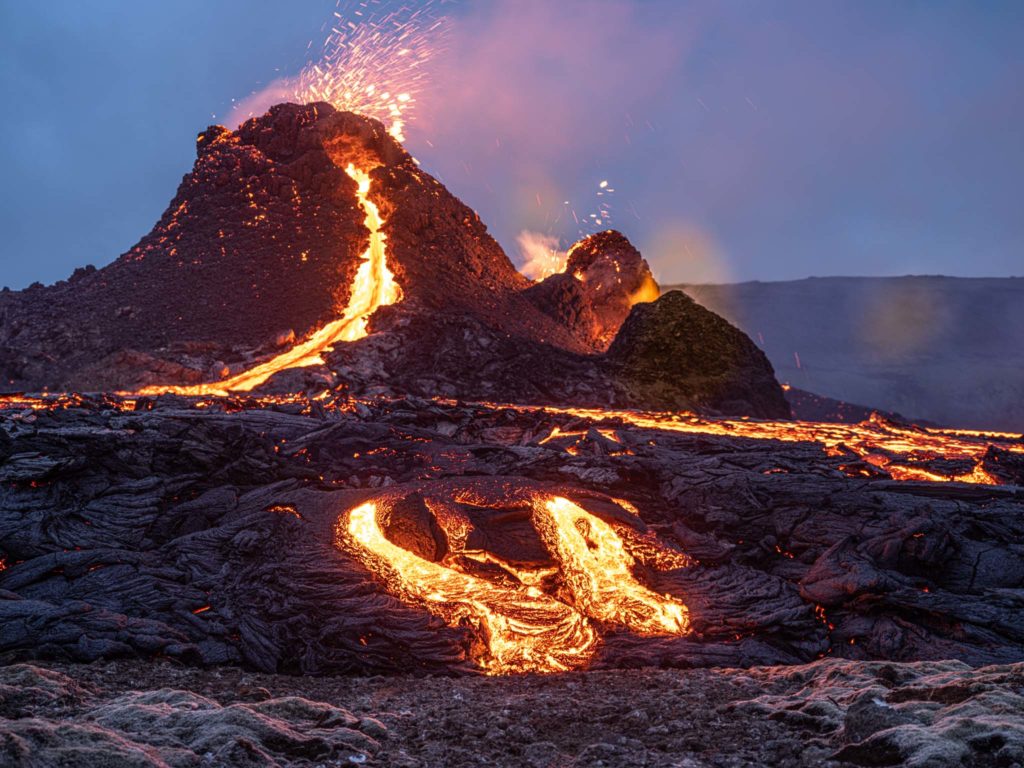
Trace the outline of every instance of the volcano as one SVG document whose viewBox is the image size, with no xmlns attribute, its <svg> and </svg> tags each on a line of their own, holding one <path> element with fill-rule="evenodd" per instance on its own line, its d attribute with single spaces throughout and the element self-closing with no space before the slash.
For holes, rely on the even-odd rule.
<svg viewBox="0 0 1024 768">
<path fill-rule="evenodd" d="M 640 313 L 631 319 L 631 339 L 644 324 L 676 325 L 664 351 L 697 338 L 668 377 L 649 364 L 644 383 L 629 374 L 645 366 L 616 335 L 636 304 L 658 298 L 658 290 L 646 262 L 619 232 L 597 233 L 572 247 L 565 271 L 536 284 L 520 275 L 476 214 L 425 172 L 379 122 L 322 104 L 283 104 L 231 131 L 215 125 L 197 137 L 197 160 L 157 225 L 132 249 L 104 269 L 81 268 L 66 282 L 0 296 L 0 374 L 10 389 L 208 393 L 260 389 L 277 391 L 342 385 L 356 392 L 656 408 L 681 407 L 739 415 L 788 417 L 788 407 L 766 357 L 741 332 L 680 295 L 660 302 L 656 318 Z"/>
<path fill-rule="evenodd" d="M 475 213 L 427 174 L 379 122 L 322 104 L 283 104 L 231 131 L 215 125 L 197 136 L 197 161 L 153 231 L 108 267 L 80 269 L 66 282 L 0 294 L 0 371 L 10 392 L 0 396 L 0 665 L 26 661 L 68 669 L 70 676 L 32 666 L 0 667 L 0 755 L 47 764 L 70 743 L 103 741 L 113 763 L 144 748 L 173 762 L 276 765 L 272 753 L 359 763 L 378 752 L 387 729 L 377 720 L 263 689 L 228 707 L 175 687 L 197 668 L 207 680 L 234 679 L 211 666 L 261 672 L 275 692 L 295 690 L 275 676 L 303 674 L 302 694 L 331 675 L 434 675 L 456 679 L 434 718 L 451 730 L 451 705 L 478 675 L 503 675 L 502 686 L 535 685 L 566 703 L 578 681 L 658 681 L 651 669 L 632 675 L 623 668 L 777 667 L 716 672 L 748 688 L 762 678 L 757 721 L 810 723 L 819 731 L 893 733 L 897 725 L 951 732 L 934 707 L 977 699 L 979 721 L 1005 705 L 974 683 L 966 665 L 995 665 L 983 677 L 1008 697 L 1024 656 L 1024 440 L 1018 435 L 919 426 L 874 412 L 846 409 L 847 423 L 795 421 L 767 358 L 739 329 L 679 291 L 661 295 L 644 258 L 619 231 L 596 232 L 570 247 L 563 270 L 535 283 L 520 275 Z M 158 689 L 96 703 L 74 681 L 103 661 Z M 864 696 L 834 692 L 840 672 L 876 685 Z M 1003 737 L 997 728 L 969 741 L 978 754 Z M 720 721 L 701 691 L 691 709 Z M 848 743 L 847 751 L 875 764 L 875 750 Z M 535 675 L 615 669 L 607 677 Z M 574 710 L 595 713 L 600 691 Z M 503 714 L 498 736 L 518 733 Z M 624 751 L 603 764 L 636 762 Z M 600 720 L 634 721 L 636 710 Z M 47 720 L 74 711 L 73 725 Z M 823 412 L 845 404 L 813 402 Z M 910 755 L 904 745 L 880 754 Z"/>
</svg>

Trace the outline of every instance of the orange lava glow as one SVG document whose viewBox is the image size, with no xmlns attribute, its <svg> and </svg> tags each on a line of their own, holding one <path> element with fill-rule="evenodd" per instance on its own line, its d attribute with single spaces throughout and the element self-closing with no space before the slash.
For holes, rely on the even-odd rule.
<svg viewBox="0 0 1024 768">
<path fill-rule="evenodd" d="M 622 628 L 643 635 L 682 635 L 689 632 L 688 610 L 683 603 L 669 595 L 659 595 L 639 582 L 633 573 L 636 562 L 623 538 L 612 525 L 564 497 L 536 495 L 531 498 L 532 522 L 559 567 L 563 586 L 553 595 L 542 590 L 537 572 L 514 571 L 519 585 L 507 586 L 459 570 L 457 562 L 431 562 L 391 542 L 378 525 L 379 503 L 368 502 L 352 510 L 338 522 L 338 546 L 356 546 L 366 566 L 383 580 L 391 592 L 405 601 L 421 605 L 451 626 L 473 626 L 482 642 L 473 652 L 473 659 L 486 673 L 554 672 L 585 667 L 599 646 L 601 626 Z M 447 529 L 452 521 L 437 515 L 454 545 L 463 531 Z M 683 555 L 671 552 L 665 561 L 674 565 L 689 562 Z M 478 562 L 497 561 L 477 552 Z"/>
<path fill-rule="evenodd" d="M 84 406 L 87 402 L 87 398 L 76 393 L 55 393 L 27 394 L 15 393 L 13 394 L 0 394 L 0 411 L 34 411 L 65 410 Z M 135 399 L 113 396 L 101 396 L 101 400 L 106 407 L 113 408 L 123 411 L 129 411 L 135 408 Z"/>
<path fill-rule="evenodd" d="M 685 634 L 689 629 L 688 611 L 684 605 L 668 596 L 659 596 L 636 581 L 632 574 L 635 564 L 622 539 L 609 524 L 562 496 L 543 501 L 544 514 L 537 515 L 537 526 L 543 540 L 562 566 L 564 577 L 577 608 L 598 621 L 626 626 L 641 634 Z"/>
<path fill-rule="evenodd" d="M 393 304 L 401 300 L 402 292 L 386 262 L 386 236 L 382 231 L 384 223 L 378 207 L 369 197 L 371 178 L 368 172 L 359 169 L 350 163 L 345 171 L 357 184 L 358 201 L 365 214 L 364 224 L 369 230 L 369 246 L 364 253 L 351 287 L 348 305 L 341 317 L 322 327 L 305 340 L 260 365 L 218 382 L 189 386 L 158 385 L 144 388 L 138 394 L 153 395 L 169 393 L 194 396 L 225 395 L 231 392 L 247 392 L 262 384 L 277 373 L 290 368 L 306 367 L 323 363 L 322 354 L 339 342 L 357 340 L 366 336 L 369 317 L 381 306 Z"/>
<path fill-rule="evenodd" d="M 647 412 L 609 409 L 548 406 L 524 406 L 488 403 L 486 407 L 509 408 L 527 412 L 544 412 L 571 415 L 594 423 L 623 422 L 641 428 L 700 435 L 714 435 L 749 439 L 816 443 L 822 445 L 829 455 L 842 455 L 844 448 L 866 462 L 884 469 L 893 479 L 997 485 L 1001 482 L 980 465 L 990 444 L 1014 453 L 1024 453 L 1021 436 L 1007 433 L 935 429 L 900 425 L 876 416 L 858 424 L 851 424 L 793 421 L 764 421 L 745 418 L 733 419 L 702 417 L 689 412 Z M 971 461 L 974 465 L 972 471 L 947 475 L 916 465 L 936 459 Z M 557 426 L 541 443 L 567 434 Z"/>
<path fill-rule="evenodd" d="M 629 296 L 629 303 L 631 307 L 639 303 L 644 303 L 656 301 L 660 296 L 660 290 L 656 282 L 652 279 L 648 277 L 636 291 Z"/>
</svg>

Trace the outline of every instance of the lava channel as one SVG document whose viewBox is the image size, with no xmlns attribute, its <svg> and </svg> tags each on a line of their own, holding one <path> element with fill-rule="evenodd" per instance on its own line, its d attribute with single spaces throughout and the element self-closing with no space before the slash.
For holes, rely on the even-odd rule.
<svg viewBox="0 0 1024 768">
<path fill-rule="evenodd" d="M 637 411 L 549 405 L 539 406 L 491 402 L 480 404 L 491 409 L 512 409 L 525 413 L 548 413 L 574 416 L 591 424 L 626 423 L 638 428 L 698 435 L 713 435 L 746 439 L 818 443 L 831 457 L 849 453 L 887 472 L 892 479 L 903 481 L 956 482 L 1000 486 L 1004 481 L 988 472 L 982 464 L 990 445 L 1012 453 L 1024 453 L 1020 435 L 998 432 L 920 427 L 895 423 L 876 415 L 858 424 L 798 421 L 771 421 L 746 418 L 736 419 L 705 417 L 687 411 L 669 412 Z M 959 461 L 971 466 L 967 470 L 945 474 L 929 469 L 926 463 L 934 460 Z M 541 443 L 563 436 L 582 435 L 586 432 L 564 432 L 557 425 Z"/>
<path fill-rule="evenodd" d="M 367 502 L 340 518 L 337 544 L 344 549 L 355 545 L 367 567 L 384 582 L 391 593 L 406 602 L 421 605 L 451 626 L 474 626 L 483 644 L 473 652 L 474 660 L 486 674 L 564 671 L 586 667 L 600 643 L 599 626 L 623 628 L 642 635 L 688 634 L 690 627 L 687 606 L 669 595 L 660 595 L 639 583 L 633 575 L 635 560 L 613 526 L 564 497 L 539 495 L 531 497 L 532 522 L 560 569 L 562 585 L 554 596 L 521 578 L 519 586 L 505 586 L 422 557 L 389 541 L 378 523 L 378 502 Z M 690 562 L 684 555 L 673 553 L 670 563 Z"/>
<path fill-rule="evenodd" d="M 231 392 L 249 391 L 262 384 L 275 374 L 287 369 L 323 364 L 322 354 L 338 342 L 357 340 L 366 337 L 369 318 L 379 307 L 396 303 L 402 299 L 402 292 L 386 262 L 386 236 L 382 231 L 384 223 L 378 207 L 369 197 L 371 178 L 369 172 L 356 168 L 351 162 L 344 171 L 357 183 L 358 202 L 365 215 L 364 223 L 369 231 L 369 242 L 352 284 L 348 304 L 341 317 L 320 328 L 310 337 L 262 364 L 221 381 L 190 386 L 158 385 L 144 388 L 137 394 L 154 395 L 169 393 L 190 396 L 225 395 Z"/>
</svg>

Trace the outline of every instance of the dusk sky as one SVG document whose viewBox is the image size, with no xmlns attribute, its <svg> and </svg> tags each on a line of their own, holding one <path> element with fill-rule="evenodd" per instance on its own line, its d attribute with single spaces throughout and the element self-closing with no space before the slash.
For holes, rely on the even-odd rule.
<svg viewBox="0 0 1024 768">
<path fill-rule="evenodd" d="M 587 228 L 576 223 L 610 202 L 611 226 L 621 230 L 645 253 L 662 282 L 795 279 L 809 276 L 929 274 L 992 276 L 1024 275 L 1024 2 L 682 2 L 678 0 L 462 0 L 443 6 L 450 21 L 407 134 L 407 146 L 425 167 L 478 212 L 513 260 L 520 263 L 520 239 L 549 237 L 568 247 Z M 0 162 L 5 170 L 0 196 L 0 284 L 16 288 L 65 278 L 77 265 L 105 265 L 132 246 L 156 221 L 194 161 L 195 135 L 210 123 L 237 121 L 232 106 L 279 78 L 294 76 L 319 50 L 335 1 L 177 0 L 173 2 L 47 2 L 0 4 Z M 597 198 L 602 180 L 615 192 Z"/>
</svg>

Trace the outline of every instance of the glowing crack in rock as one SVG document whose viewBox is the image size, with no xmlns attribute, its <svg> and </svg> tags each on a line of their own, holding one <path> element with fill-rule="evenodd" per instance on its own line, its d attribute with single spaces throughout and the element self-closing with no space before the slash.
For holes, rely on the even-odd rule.
<svg viewBox="0 0 1024 768">
<path fill-rule="evenodd" d="M 703 417 L 691 412 L 663 412 L 553 406 L 533 406 L 502 403 L 481 403 L 488 408 L 509 408 L 526 413 L 548 413 L 570 415 L 594 424 L 625 423 L 638 428 L 698 435 L 713 435 L 746 439 L 818 443 L 831 456 L 848 455 L 885 471 L 896 481 L 955 482 L 998 486 L 1004 482 L 990 473 L 982 466 L 988 447 L 995 446 L 1012 453 L 1024 453 L 1020 434 L 957 429 L 928 428 L 895 423 L 876 415 L 858 424 L 798 421 L 765 421 L 747 418 L 737 419 Z M 969 472 L 942 474 L 919 465 L 936 459 L 968 461 L 974 464 Z M 568 433 L 555 426 L 547 437 L 539 441 L 543 444 L 560 436 L 583 435 L 583 432 Z M 573 454 L 574 446 L 565 449 Z"/>
<path fill-rule="evenodd" d="M 408 602 L 420 604 L 452 626 L 476 625 L 486 648 L 474 654 L 474 661 L 488 674 L 565 671 L 586 666 L 600 643 L 596 624 L 625 628 L 643 635 L 681 635 L 689 633 L 688 609 L 677 598 L 659 595 L 638 582 L 633 573 L 635 561 L 614 527 L 566 498 L 537 495 L 531 502 L 533 523 L 558 566 L 564 587 L 556 597 L 545 593 L 522 571 L 515 571 L 521 585 L 512 588 L 456 569 L 448 564 L 429 561 L 391 542 L 378 525 L 378 504 L 370 501 L 352 510 L 339 521 L 338 544 L 344 548 L 347 541 L 357 545 L 368 568 L 378 575 L 393 594 Z M 677 553 L 667 561 L 675 565 L 689 561 Z M 479 562 L 499 561 L 477 552 Z"/>
<path fill-rule="evenodd" d="M 338 342 L 357 340 L 366 336 L 368 319 L 379 307 L 396 303 L 402 299 L 402 292 L 386 262 L 386 236 L 382 230 L 384 223 L 377 205 L 369 198 L 371 175 L 349 163 L 345 171 L 356 182 L 359 205 L 365 214 L 364 223 L 369 231 L 369 245 L 364 253 L 351 287 L 348 304 L 342 316 L 319 329 L 308 338 L 260 365 L 218 382 L 188 386 L 153 386 L 142 389 L 139 394 L 148 395 L 171 393 L 182 395 L 223 395 L 235 391 L 249 391 L 262 384 L 278 372 L 292 368 L 323 364 L 322 354 Z"/>
</svg>

